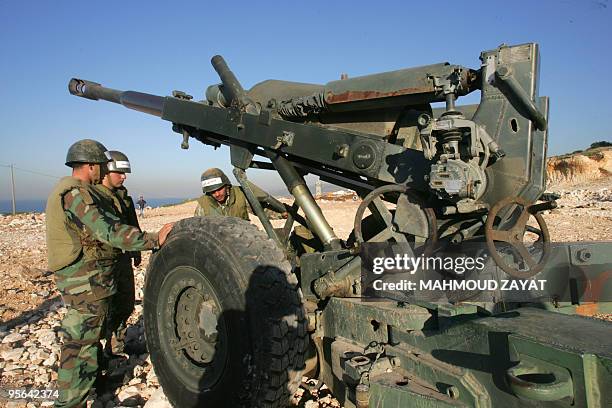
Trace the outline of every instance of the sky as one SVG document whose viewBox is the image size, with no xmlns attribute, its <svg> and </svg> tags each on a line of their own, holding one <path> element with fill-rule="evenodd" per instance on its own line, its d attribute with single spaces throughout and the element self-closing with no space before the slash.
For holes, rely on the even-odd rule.
<svg viewBox="0 0 612 408">
<path fill-rule="evenodd" d="M 612 4 L 607 0 L 566 0 L 461 2 L 451 1 L 317 1 L 221 2 L 191 1 L 173 2 L 139 1 L 103 2 L 0 0 L 0 201 L 11 197 L 9 164 L 14 163 L 17 200 L 45 198 L 59 177 L 70 174 L 64 163 L 67 150 L 74 141 L 87 137 L 101 141 L 109 150 L 121 150 L 129 156 L 133 170 L 125 184 L 133 195 L 149 197 L 194 197 L 200 194 L 199 174 L 208 167 L 219 167 L 231 174 L 228 148 L 214 150 L 193 140 L 188 151 L 180 149 L 181 136 L 173 132 L 169 122 L 107 102 L 86 100 L 69 95 L 66 84 L 73 77 L 90 80 L 115 89 L 138 91 L 166 96 L 179 89 L 203 100 L 206 86 L 220 82 L 210 63 L 211 57 L 221 53 L 246 90 L 262 80 L 275 79 L 324 84 L 347 72 L 351 77 L 447 61 L 478 69 L 480 52 L 495 48 L 501 44 L 540 43 L 540 95 L 550 96 L 549 156 L 586 148 L 592 142 L 611 139 L 612 105 L 607 101 L 612 53 Z M 248 174 L 257 183 L 274 193 L 286 191 L 271 174 L 249 170 Z"/>
</svg>

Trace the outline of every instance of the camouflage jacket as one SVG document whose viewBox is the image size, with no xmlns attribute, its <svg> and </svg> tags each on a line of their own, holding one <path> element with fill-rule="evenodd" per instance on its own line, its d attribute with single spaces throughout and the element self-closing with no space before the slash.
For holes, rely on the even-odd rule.
<svg viewBox="0 0 612 408">
<path fill-rule="evenodd" d="M 101 207 L 105 210 L 115 215 L 119 218 L 121 223 L 133 226 L 140 230 L 135 208 L 132 198 L 129 196 L 126 188 L 122 187 L 112 190 L 102 184 L 99 184 L 94 186 L 95 191 L 101 195 Z"/>
<path fill-rule="evenodd" d="M 132 226 L 122 224 L 120 218 L 105 209 L 100 194 L 90 186 L 83 185 L 66 192 L 61 198 L 63 210 L 67 225 L 74 230 L 79 232 L 80 240 L 79 247 L 80 256 L 72 263 L 56 270 L 55 275 L 56 283 L 66 302 L 71 303 L 77 302 L 74 298 L 96 299 L 112 295 L 116 290 L 113 274 L 113 268 L 117 258 L 109 253 L 109 248 L 127 251 L 137 251 L 153 249 L 158 246 L 158 238 L 157 234 L 143 232 Z"/>
<path fill-rule="evenodd" d="M 116 188 L 115 193 L 119 198 L 123 208 L 123 212 L 125 215 L 125 224 L 132 225 L 140 230 L 140 228 L 135 207 L 134 202 L 132 198 L 125 187 L 121 187 L 117 189 Z"/>
<path fill-rule="evenodd" d="M 240 218 L 249 221 L 248 204 L 245 195 L 239 187 L 231 185 L 229 194 L 224 204 L 219 204 L 214 198 L 207 194 L 203 195 L 197 200 L 198 204 L 195 211 L 194 216 L 228 216 Z"/>
</svg>

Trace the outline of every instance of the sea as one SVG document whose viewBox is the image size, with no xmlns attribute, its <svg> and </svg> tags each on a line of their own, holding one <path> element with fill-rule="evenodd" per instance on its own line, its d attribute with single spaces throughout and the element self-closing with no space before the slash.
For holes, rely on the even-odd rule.
<svg viewBox="0 0 612 408">
<path fill-rule="evenodd" d="M 25 199 L 16 201 L 16 212 L 20 213 L 33 212 L 44 212 L 46 205 L 46 199 Z M 155 208 L 158 207 L 176 204 L 184 202 L 188 198 L 149 198 L 145 197 L 148 206 Z M 0 200 L 0 214 L 8 214 L 12 213 L 12 200 Z"/>
</svg>

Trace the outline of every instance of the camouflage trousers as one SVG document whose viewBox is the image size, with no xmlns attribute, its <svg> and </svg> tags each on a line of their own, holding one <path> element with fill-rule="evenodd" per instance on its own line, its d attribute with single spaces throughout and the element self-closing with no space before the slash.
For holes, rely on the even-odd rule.
<svg viewBox="0 0 612 408">
<path fill-rule="evenodd" d="M 132 260 L 129 254 L 123 254 L 119 260 L 115 270 L 115 279 L 117 291 L 110 299 L 109 320 L 105 336 L 109 345 L 113 333 L 120 346 L 123 346 L 127 329 L 127 322 L 134 310 L 135 298 L 134 272 L 132 266 Z"/>
<path fill-rule="evenodd" d="M 85 401 L 98 375 L 99 361 L 101 353 L 101 346 L 100 341 L 104 332 L 109 310 L 109 298 L 104 298 L 87 303 L 86 306 L 72 307 L 67 305 L 68 310 L 61 324 L 64 338 L 64 342 L 61 351 L 58 374 L 58 383 L 59 395 L 54 407 L 74 407 L 85 406 Z"/>
<path fill-rule="evenodd" d="M 102 356 L 101 340 L 106 332 L 110 306 L 109 302 L 115 291 L 115 283 L 112 277 L 113 268 L 117 264 L 111 260 L 87 260 L 80 258 L 73 264 L 55 273 L 55 280 L 68 311 L 61 322 L 61 330 L 63 334 L 63 344 L 61 350 L 58 373 L 58 384 L 59 395 L 54 407 L 78 407 L 85 406 L 85 401 L 99 373 L 99 362 Z"/>
</svg>

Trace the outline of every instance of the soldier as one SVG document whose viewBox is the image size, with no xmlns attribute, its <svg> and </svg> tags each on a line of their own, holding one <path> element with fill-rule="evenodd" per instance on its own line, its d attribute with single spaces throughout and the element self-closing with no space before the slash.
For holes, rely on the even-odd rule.
<svg viewBox="0 0 612 408">
<path fill-rule="evenodd" d="M 240 218 L 249 221 L 249 211 L 252 210 L 241 187 L 237 186 L 232 186 L 228 178 L 223 171 L 217 168 L 210 168 L 201 174 L 201 181 L 202 189 L 204 194 L 197 200 L 198 204 L 195 211 L 194 216 L 228 216 Z M 264 209 L 269 218 L 287 218 L 287 213 L 284 205 L 272 197 L 256 185 L 248 181 L 249 186 L 253 193 Z"/>
<path fill-rule="evenodd" d="M 140 251 L 121 252 L 118 259 L 114 277 L 117 285 L 117 292 L 113 297 L 110 307 L 109 320 L 106 330 L 105 356 L 110 359 L 113 353 L 126 352 L 125 338 L 127 327 L 127 322 L 134 310 L 135 298 L 134 273 L 132 267 L 132 258 L 135 267 L 139 266 L 141 262 Z M 108 172 L 104 177 L 101 184 L 93 186 L 104 200 L 104 209 L 118 217 L 121 223 L 133 226 L 140 229 L 133 200 L 129 195 L 124 185 L 128 173 L 131 173 L 131 165 L 126 155 L 117 151 L 109 151 L 112 160 L 107 164 Z M 115 335 L 116 343 L 112 342 L 112 334 Z"/>
<path fill-rule="evenodd" d="M 204 194 L 197 200 L 198 204 L 195 211 L 195 216 L 230 216 L 249 220 L 247 199 L 242 191 L 239 187 L 232 186 L 227 176 L 219 168 L 210 168 L 201 174 L 201 181 L 202 189 Z"/>
<path fill-rule="evenodd" d="M 201 176 L 201 183 L 204 194 L 197 200 L 198 204 L 196 208 L 194 216 L 231 216 L 249 220 L 249 206 L 245 196 L 240 187 L 232 186 L 227 176 L 219 168 L 212 168 L 205 171 Z M 297 253 L 313 252 L 318 248 L 322 248 L 320 241 L 305 227 L 297 225 L 289 238 L 294 248 L 298 248 Z M 250 187 L 258 201 L 262 204 L 269 218 L 276 218 L 274 212 L 281 218 L 287 218 L 286 209 L 279 203 L 256 185 L 249 182 Z M 283 228 L 277 230 L 281 232 Z"/>
<path fill-rule="evenodd" d="M 144 195 L 140 195 L 138 200 L 137 203 L 139 207 L 140 216 L 143 217 L 144 217 L 144 211 L 146 204 L 146 202 L 143 196 Z"/>
<path fill-rule="evenodd" d="M 62 346 L 58 374 L 59 397 L 55 402 L 55 407 L 84 407 L 88 393 L 99 375 L 98 359 L 101 353 L 100 344 L 109 309 L 109 297 L 117 293 L 113 270 L 120 250 L 130 251 L 151 250 L 163 245 L 174 224 L 165 224 L 158 233 L 142 233 L 137 228 L 121 223 L 117 217 L 101 208 L 101 198 L 91 186 L 101 181 L 109 159 L 105 147 L 97 141 L 86 139 L 74 143 L 67 152 L 66 165 L 72 168 L 72 176 L 62 178 L 55 187 L 48 198 L 46 210 L 47 241 L 49 269 L 53 271 L 56 284 L 68 311 L 61 323 L 64 342 Z"/>
</svg>

